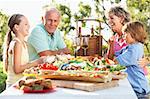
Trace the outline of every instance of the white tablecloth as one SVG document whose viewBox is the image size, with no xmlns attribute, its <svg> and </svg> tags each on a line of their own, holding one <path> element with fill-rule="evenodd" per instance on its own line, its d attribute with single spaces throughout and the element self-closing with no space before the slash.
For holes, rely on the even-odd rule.
<svg viewBox="0 0 150 99">
<path fill-rule="evenodd" d="M 74 89 L 60 88 L 56 88 L 56 91 L 51 93 L 38 93 L 26 94 L 19 90 L 13 87 L 11 87 L 6 90 L 0 94 L 0 99 L 137 99 L 136 95 L 133 90 L 127 79 L 123 79 L 125 80 L 120 80 L 119 82 L 119 86 L 115 87 L 102 90 L 100 90 L 92 92 L 88 92 Z"/>
</svg>

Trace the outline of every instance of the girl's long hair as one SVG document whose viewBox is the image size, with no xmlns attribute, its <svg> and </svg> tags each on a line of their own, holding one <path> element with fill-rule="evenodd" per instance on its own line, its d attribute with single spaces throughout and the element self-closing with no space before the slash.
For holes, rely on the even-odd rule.
<svg viewBox="0 0 150 99">
<path fill-rule="evenodd" d="M 24 16 L 20 14 L 15 14 L 13 15 L 12 15 L 8 21 L 9 30 L 10 31 L 6 33 L 4 45 L 3 57 L 4 61 L 3 59 L 4 65 L 4 71 L 8 72 L 7 71 L 8 67 L 8 58 L 9 48 L 10 42 L 11 42 L 13 37 L 12 34 L 13 32 L 15 35 L 14 26 L 16 23 L 18 26 L 21 21 L 21 19 L 20 18 Z"/>
</svg>

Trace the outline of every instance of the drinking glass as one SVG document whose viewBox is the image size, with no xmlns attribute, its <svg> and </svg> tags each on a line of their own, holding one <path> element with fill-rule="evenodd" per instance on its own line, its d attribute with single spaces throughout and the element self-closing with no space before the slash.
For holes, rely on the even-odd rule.
<svg viewBox="0 0 150 99">
<path fill-rule="evenodd" d="M 77 37 L 73 40 L 74 53 L 75 58 L 77 56 L 77 52 L 80 48 L 81 44 L 81 39 Z"/>
<path fill-rule="evenodd" d="M 82 48 L 84 51 L 84 56 L 88 55 L 87 54 L 88 44 L 89 38 L 87 37 L 82 37 L 82 41 L 81 42 Z"/>
</svg>

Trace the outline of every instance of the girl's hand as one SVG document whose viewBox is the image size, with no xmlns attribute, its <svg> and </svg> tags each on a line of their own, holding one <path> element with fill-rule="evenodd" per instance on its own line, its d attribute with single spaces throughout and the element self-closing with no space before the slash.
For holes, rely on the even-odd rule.
<svg viewBox="0 0 150 99">
<path fill-rule="evenodd" d="M 44 63 L 44 59 L 48 56 L 41 56 L 37 61 L 38 64 L 40 64 Z"/>
<path fill-rule="evenodd" d="M 116 56 L 113 60 L 113 61 L 115 64 L 119 64 L 118 60 L 117 62 Z"/>
<path fill-rule="evenodd" d="M 40 64 L 44 63 L 44 58 L 45 60 L 46 56 L 42 56 L 38 59 L 33 61 L 33 66 L 38 66 L 36 65 Z"/>
</svg>

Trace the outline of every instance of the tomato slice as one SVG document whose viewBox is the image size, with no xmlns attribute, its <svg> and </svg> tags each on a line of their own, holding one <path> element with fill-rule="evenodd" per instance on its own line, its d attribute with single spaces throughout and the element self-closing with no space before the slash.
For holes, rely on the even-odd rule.
<svg viewBox="0 0 150 99">
<path fill-rule="evenodd" d="M 41 69 L 50 70 L 58 70 L 58 67 L 53 65 L 54 64 L 44 63 L 39 65 Z"/>
</svg>

